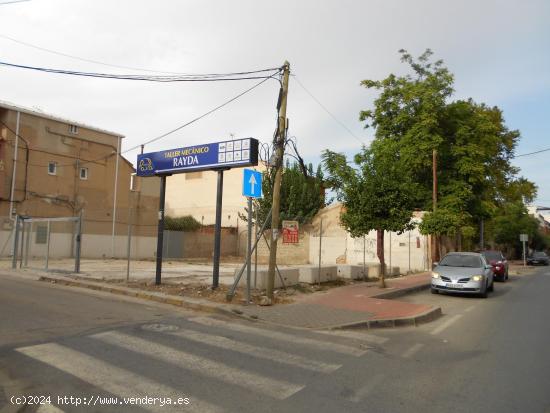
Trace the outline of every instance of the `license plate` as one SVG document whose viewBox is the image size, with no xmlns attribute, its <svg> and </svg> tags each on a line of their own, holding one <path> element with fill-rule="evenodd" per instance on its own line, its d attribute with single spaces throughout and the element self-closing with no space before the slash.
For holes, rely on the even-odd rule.
<svg viewBox="0 0 550 413">
<path fill-rule="evenodd" d="M 463 287 L 463 285 L 461 284 L 447 283 L 446 286 L 447 288 L 462 289 Z"/>
</svg>

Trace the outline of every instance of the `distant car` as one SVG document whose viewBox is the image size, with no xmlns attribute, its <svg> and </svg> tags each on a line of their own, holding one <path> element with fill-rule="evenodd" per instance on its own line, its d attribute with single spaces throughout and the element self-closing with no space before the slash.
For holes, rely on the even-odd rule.
<svg viewBox="0 0 550 413">
<path fill-rule="evenodd" d="M 431 292 L 435 294 L 441 292 L 475 294 L 485 299 L 488 292 L 493 291 L 494 285 L 494 277 L 492 265 L 488 263 L 483 255 L 479 253 L 463 252 L 454 252 L 448 254 L 437 264 L 432 273 L 431 288 Z"/>
<path fill-rule="evenodd" d="M 492 250 L 482 251 L 482 254 L 486 260 L 493 267 L 493 271 L 496 280 L 505 282 L 509 277 L 509 267 L 508 262 L 501 252 L 501 251 Z"/>
<path fill-rule="evenodd" d="M 527 258 L 527 264 L 530 265 L 549 265 L 550 263 L 550 259 L 546 253 L 545 252 L 537 251 Z"/>
</svg>

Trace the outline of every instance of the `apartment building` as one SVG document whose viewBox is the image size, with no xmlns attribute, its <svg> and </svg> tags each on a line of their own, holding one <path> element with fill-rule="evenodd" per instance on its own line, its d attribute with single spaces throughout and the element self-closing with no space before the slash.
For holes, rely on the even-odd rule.
<svg viewBox="0 0 550 413">
<path fill-rule="evenodd" d="M 38 217 L 62 217 L 83 215 L 83 239 L 82 252 L 84 257 L 124 256 L 126 251 L 126 237 L 129 219 L 134 223 L 133 234 L 137 237 L 133 252 L 140 256 L 154 256 L 156 235 L 156 220 L 158 205 L 158 178 L 143 180 L 132 176 L 134 169 L 132 164 L 121 155 L 121 144 L 124 137 L 120 134 L 5 102 L 0 102 L 0 183 L 1 255 L 7 255 L 14 215 Z M 53 255 L 67 256 L 68 243 L 60 241 L 56 244 L 61 251 L 52 251 Z M 70 237 L 68 229 L 58 229 L 57 238 Z"/>
</svg>

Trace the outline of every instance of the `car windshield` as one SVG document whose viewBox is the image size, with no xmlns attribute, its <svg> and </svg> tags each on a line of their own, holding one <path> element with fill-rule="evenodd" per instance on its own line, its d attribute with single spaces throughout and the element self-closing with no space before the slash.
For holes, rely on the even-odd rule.
<svg viewBox="0 0 550 413">
<path fill-rule="evenodd" d="M 488 261 L 498 261 L 502 260 L 502 257 L 500 252 L 496 251 L 486 251 L 482 253 L 484 256 Z"/>
<path fill-rule="evenodd" d="M 533 255 L 533 257 L 538 258 L 542 258 L 547 256 L 545 252 L 535 252 Z"/>
<path fill-rule="evenodd" d="M 478 256 L 474 255 L 462 255 L 454 254 L 452 255 L 448 255 L 444 257 L 441 261 L 439 265 L 444 266 L 459 267 L 481 268 L 482 264 L 481 260 Z"/>
</svg>

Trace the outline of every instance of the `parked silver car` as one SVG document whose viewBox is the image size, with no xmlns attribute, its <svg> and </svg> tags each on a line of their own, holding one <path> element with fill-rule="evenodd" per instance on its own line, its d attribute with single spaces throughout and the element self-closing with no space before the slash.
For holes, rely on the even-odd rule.
<svg viewBox="0 0 550 413">
<path fill-rule="evenodd" d="M 488 292 L 493 290 L 494 273 L 492 265 L 486 261 L 482 254 L 465 252 L 454 252 L 448 254 L 437 264 L 432 273 L 431 289 L 432 293 L 445 292 L 457 292 L 462 293 L 475 294 L 485 298 Z"/>
</svg>

